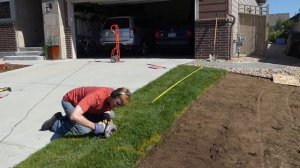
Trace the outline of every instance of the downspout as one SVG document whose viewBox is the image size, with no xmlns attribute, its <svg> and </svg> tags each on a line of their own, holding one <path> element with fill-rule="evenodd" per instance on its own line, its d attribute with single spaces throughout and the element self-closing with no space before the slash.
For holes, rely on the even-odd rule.
<svg viewBox="0 0 300 168">
<path fill-rule="evenodd" d="M 231 56 L 232 44 L 231 46 L 232 42 L 232 30 L 235 23 L 236 19 L 230 12 L 229 14 L 229 0 L 226 0 L 226 11 L 227 15 L 231 17 L 232 19 L 232 21 L 228 21 L 231 23 L 229 35 L 230 36 L 229 41 L 230 46 L 229 49 L 229 60 L 231 60 Z"/>
</svg>

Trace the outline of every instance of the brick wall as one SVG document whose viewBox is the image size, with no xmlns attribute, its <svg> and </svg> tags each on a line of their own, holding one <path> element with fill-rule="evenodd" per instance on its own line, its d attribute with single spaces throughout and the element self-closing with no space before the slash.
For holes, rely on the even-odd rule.
<svg viewBox="0 0 300 168">
<path fill-rule="evenodd" d="M 17 51 L 17 45 L 16 38 L 15 25 L 12 23 L 2 23 L 4 24 L 0 24 L 0 52 L 13 52 Z"/>
<path fill-rule="evenodd" d="M 199 20 L 195 21 L 195 58 L 200 59 L 205 59 L 209 58 L 209 54 L 214 54 L 214 45 L 215 23 L 215 19 L 202 19 L 204 20 Z M 215 54 L 219 56 L 217 57 L 220 59 L 229 59 L 230 55 L 229 52 L 231 45 L 232 45 L 230 36 L 231 24 L 228 19 L 219 19 L 218 22 L 216 39 Z"/>
<path fill-rule="evenodd" d="M 72 57 L 72 49 L 71 36 L 71 32 L 70 27 L 65 26 L 64 29 L 65 29 L 65 33 L 66 47 L 67 58 L 71 59 Z"/>
</svg>

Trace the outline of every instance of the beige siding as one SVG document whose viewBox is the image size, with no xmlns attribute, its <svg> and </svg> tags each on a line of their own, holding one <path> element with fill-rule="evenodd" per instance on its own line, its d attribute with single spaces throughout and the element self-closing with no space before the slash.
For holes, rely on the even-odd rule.
<svg viewBox="0 0 300 168">
<path fill-rule="evenodd" d="M 217 15 L 218 18 L 226 18 L 227 6 L 226 0 L 203 0 L 199 1 L 199 19 L 215 19 Z"/>
<path fill-rule="evenodd" d="M 238 4 L 239 0 L 232 0 L 232 15 L 236 18 L 235 23 L 233 29 L 233 39 L 236 40 L 236 36 L 238 31 L 238 15 L 239 17 L 238 12 Z"/>
</svg>

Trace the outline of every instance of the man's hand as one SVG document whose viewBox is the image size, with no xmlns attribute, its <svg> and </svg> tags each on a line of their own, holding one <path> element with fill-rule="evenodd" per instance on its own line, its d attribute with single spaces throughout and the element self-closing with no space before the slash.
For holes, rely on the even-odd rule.
<svg viewBox="0 0 300 168">
<path fill-rule="evenodd" d="M 113 111 L 106 111 L 105 113 L 104 111 L 103 118 L 104 120 L 108 120 L 109 121 L 113 118 L 115 117 L 115 112 Z"/>
<path fill-rule="evenodd" d="M 95 123 L 95 128 L 94 133 L 97 134 L 103 133 L 105 129 L 106 124 L 102 123 L 104 122 L 98 122 L 100 123 Z"/>
<path fill-rule="evenodd" d="M 107 123 L 106 127 L 104 131 L 104 134 L 105 138 L 109 138 L 116 130 L 117 132 L 117 126 L 112 122 L 108 122 L 108 125 Z"/>
<path fill-rule="evenodd" d="M 99 138 L 109 138 L 116 130 L 117 132 L 117 126 L 111 121 L 104 120 L 104 122 L 105 123 L 101 122 L 95 124 L 96 129 L 95 130 L 95 134 L 99 135 Z M 99 127 L 102 125 L 100 124 L 105 124 L 105 128 L 104 131 L 97 134 L 96 132 L 100 132 L 98 131 L 98 127 Z M 96 130 L 97 128 L 97 131 Z"/>
</svg>

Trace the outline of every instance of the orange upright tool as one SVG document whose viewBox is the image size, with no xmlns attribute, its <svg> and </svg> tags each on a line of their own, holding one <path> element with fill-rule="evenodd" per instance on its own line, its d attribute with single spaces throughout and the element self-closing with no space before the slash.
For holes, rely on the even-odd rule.
<svg viewBox="0 0 300 168">
<path fill-rule="evenodd" d="M 119 26 L 116 24 L 115 24 L 111 26 L 111 30 L 114 32 L 116 40 L 116 46 L 112 49 L 111 56 L 111 60 L 113 63 L 121 61 L 120 60 L 120 45 L 119 47 L 120 39 Z"/>
</svg>

